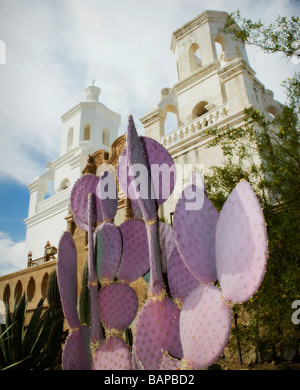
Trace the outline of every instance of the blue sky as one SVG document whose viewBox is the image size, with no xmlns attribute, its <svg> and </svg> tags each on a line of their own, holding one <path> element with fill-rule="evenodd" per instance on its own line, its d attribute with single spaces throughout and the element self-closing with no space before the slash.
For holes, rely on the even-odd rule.
<svg viewBox="0 0 300 390">
<path fill-rule="evenodd" d="M 120 133 L 124 133 L 128 115 L 133 114 L 139 131 L 143 129 L 138 119 L 159 102 L 161 88 L 173 86 L 177 80 L 175 60 L 170 49 L 171 37 L 174 31 L 206 9 L 221 10 L 231 12 L 239 8 L 243 16 L 255 19 L 261 17 L 264 22 L 269 23 L 278 15 L 299 15 L 299 1 L 281 0 L 242 1 L 236 0 L 57 0 L 0 0 L 0 39 L 6 44 L 6 63 L 0 66 L 0 275 L 26 267 L 26 255 L 24 251 L 26 228 L 24 221 L 28 213 L 29 195 L 26 185 L 45 170 L 45 164 L 59 157 L 61 130 L 61 116 L 84 98 L 84 90 L 94 78 L 102 91 L 99 100 L 108 107 L 122 115 L 123 120 Z M 249 60 L 259 80 L 269 89 L 273 90 L 277 99 L 284 103 L 285 97 L 280 82 L 296 71 L 296 65 L 290 63 L 281 55 L 266 55 L 257 49 L 247 48 Z"/>
</svg>

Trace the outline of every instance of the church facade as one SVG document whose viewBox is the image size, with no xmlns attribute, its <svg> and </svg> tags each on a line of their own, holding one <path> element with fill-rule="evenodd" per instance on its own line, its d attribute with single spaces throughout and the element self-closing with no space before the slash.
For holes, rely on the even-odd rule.
<svg viewBox="0 0 300 390">
<path fill-rule="evenodd" d="M 280 103 L 273 99 L 273 94 L 255 76 L 255 71 L 250 67 L 245 46 L 220 32 L 228 14 L 224 12 L 214 11 L 205 11 L 198 16 L 174 32 L 172 36 L 171 45 L 177 68 L 178 79 L 172 87 L 166 87 L 161 90 L 161 98 L 157 105 L 146 113 L 140 120 L 144 127 L 146 136 L 156 139 L 171 153 L 175 163 L 179 166 L 187 165 L 193 171 L 198 163 L 207 171 L 211 166 L 221 164 L 223 156 L 220 148 L 206 149 L 205 147 L 210 140 L 206 130 L 216 126 L 220 129 L 230 126 L 242 126 L 244 108 L 250 106 L 274 116 L 280 111 Z M 62 116 L 62 135 L 60 156 L 46 166 L 46 172 L 28 185 L 30 200 L 28 217 L 25 221 L 27 226 L 26 249 L 28 256 L 28 269 L 0 277 L 0 299 L 4 300 L 9 297 L 13 299 L 25 291 L 30 298 L 29 307 L 31 311 L 45 291 L 49 274 L 56 266 L 56 249 L 62 232 L 68 230 L 74 235 L 79 259 L 78 275 L 80 276 L 84 262 L 87 256 L 87 235 L 77 227 L 73 220 L 69 204 L 70 192 L 74 183 L 84 173 L 96 173 L 100 164 L 110 164 L 116 167 L 119 156 L 125 146 L 125 135 L 118 137 L 121 116 L 99 102 L 100 88 L 93 85 L 86 89 L 86 101 L 81 102 Z M 120 193 L 117 216 L 115 221 L 116 225 L 132 217 L 128 199 Z M 160 215 L 171 222 L 176 201 L 176 194 L 161 206 Z M 170 115 L 176 118 L 177 126 L 166 134 L 165 130 L 167 119 Z M 51 197 L 45 198 L 48 185 L 52 180 L 54 192 Z"/>
</svg>

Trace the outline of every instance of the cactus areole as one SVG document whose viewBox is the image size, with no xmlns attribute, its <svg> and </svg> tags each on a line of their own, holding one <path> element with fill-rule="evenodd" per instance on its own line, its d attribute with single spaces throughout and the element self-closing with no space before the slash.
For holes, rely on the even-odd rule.
<svg viewBox="0 0 300 390">
<path fill-rule="evenodd" d="M 230 336 L 232 320 L 232 306 L 246 301 L 257 291 L 265 275 L 268 251 L 266 226 L 260 204 L 250 184 L 245 181 L 240 182 L 231 193 L 219 214 L 207 196 L 204 182 L 199 186 L 198 174 L 193 174 L 192 179 L 178 200 L 175 210 L 173 227 L 158 221 L 158 209 L 168 198 L 174 188 L 175 178 L 165 182 L 161 177 L 158 181 L 160 188 L 154 183 L 152 165 L 158 163 L 170 167 L 174 164 L 169 152 L 154 140 L 138 136 L 133 118 L 129 116 L 125 149 L 119 158 L 117 176 L 120 186 L 131 201 L 134 219 L 126 221 L 118 227 L 113 223 L 117 208 L 116 185 L 112 186 L 112 197 L 105 196 L 107 180 L 115 179 L 113 174 L 102 172 L 100 177 L 88 174 L 81 177 L 73 187 L 70 199 L 72 212 L 77 226 L 88 233 L 88 283 L 90 326 L 82 323 L 77 311 L 77 255 L 75 243 L 70 233 L 66 232 L 61 237 L 58 250 L 57 277 L 63 309 L 70 333 L 63 350 L 63 370 L 166 370 L 203 369 L 213 363 L 223 351 Z M 138 296 L 129 284 L 149 272 L 150 276 L 147 300 L 139 306 Z M 195 209 L 189 207 L 190 195 L 196 192 L 201 195 L 202 207 Z M 130 343 L 123 336 L 130 328 L 133 334 Z"/>
</svg>

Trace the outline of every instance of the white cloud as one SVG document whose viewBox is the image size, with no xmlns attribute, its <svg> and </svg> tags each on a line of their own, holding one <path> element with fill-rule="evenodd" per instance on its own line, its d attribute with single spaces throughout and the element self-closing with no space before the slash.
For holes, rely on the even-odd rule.
<svg viewBox="0 0 300 390">
<path fill-rule="evenodd" d="M 84 98 L 83 89 L 95 78 L 102 91 L 100 101 L 123 116 L 121 133 L 125 131 L 128 114 L 133 114 L 139 129 L 139 118 L 158 103 L 161 89 L 167 86 L 172 87 L 177 81 L 175 61 L 170 46 L 173 31 L 206 9 L 224 10 L 230 12 L 240 8 L 242 15 L 256 20 L 260 17 L 269 24 L 276 16 L 296 14 L 295 2 L 277 0 L 273 1 L 203 0 L 152 0 L 147 2 L 138 0 L 115 0 L 110 2 L 102 0 L 67 0 L 63 2 L 55 0 L 37 1 L 3 0 L 0 5 L 1 20 L 0 37 L 6 44 L 6 65 L 0 65 L 0 176 L 8 175 L 26 184 L 45 170 L 45 163 L 59 156 L 61 129 L 60 116 Z M 250 62 L 263 84 L 275 92 L 275 98 L 282 100 L 284 96 L 280 84 L 285 77 L 295 71 L 295 66 L 286 64 L 285 60 L 265 55 L 250 48 Z"/>
<path fill-rule="evenodd" d="M 25 242 L 14 242 L 7 233 L 0 231 L 0 251 L 1 255 L 0 264 L 0 276 L 20 270 L 26 268 L 27 264 L 25 253 Z"/>
</svg>

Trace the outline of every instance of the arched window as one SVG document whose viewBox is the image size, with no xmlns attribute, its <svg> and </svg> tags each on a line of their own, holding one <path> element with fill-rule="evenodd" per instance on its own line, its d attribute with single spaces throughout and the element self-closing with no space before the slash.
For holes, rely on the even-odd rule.
<svg viewBox="0 0 300 390">
<path fill-rule="evenodd" d="M 14 297 L 16 301 L 17 304 L 21 298 L 23 290 L 21 281 L 19 280 L 16 285 L 14 293 Z"/>
<path fill-rule="evenodd" d="M 74 131 L 73 127 L 71 127 L 68 132 L 67 146 L 67 150 L 70 150 L 72 148 L 73 142 Z"/>
<path fill-rule="evenodd" d="M 63 180 L 62 181 L 59 187 L 59 191 L 62 191 L 68 188 L 70 184 L 69 180 L 70 179 L 66 178 Z"/>
<path fill-rule="evenodd" d="M 47 272 L 46 272 L 42 280 L 41 287 L 41 293 L 43 297 L 46 297 L 47 291 L 48 282 L 49 276 Z"/>
<path fill-rule="evenodd" d="M 195 106 L 192 111 L 192 114 L 194 118 L 201 116 L 209 111 L 206 108 L 206 107 L 208 104 L 208 102 L 206 101 L 202 101 L 196 105 Z"/>
<path fill-rule="evenodd" d="M 189 49 L 189 54 L 191 70 L 192 72 L 197 70 L 201 67 L 202 63 L 200 55 L 199 45 L 196 43 L 195 43 L 191 45 Z"/>
<path fill-rule="evenodd" d="M 35 294 L 36 286 L 35 281 L 33 277 L 31 277 L 28 283 L 27 288 L 27 296 L 29 303 L 32 300 Z"/>
<path fill-rule="evenodd" d="M 266 111 L 274 118 L 276 118 L 278 116 L 279 112 L 278 108 L 276 106 L 272 105 L 269 105 L 266 107 Z"/>
<path fill-rule="evenodd" d="M 3 300 L 6 304 L 7 301 L 9 301 L 11 293 L 9 284 L 8 283 L 5 287 L 3 295 Z"/>
<path fill-rule="evenodd" d="M 217 35 L 214 40 L 215 42 L 215 47 L 216 51 L 217 59 L 221 61 L 224 61 L 224 54 L 226 50 L 226 40 L 223 35 Z"/>
<path fill-rule="evenodd" d="M 104 129 L 103 127 L 102 136 L 102 144 L 108 147 L 110 143 L 110 136 L 109 129 L 105 127 Z"/>
<path fill-rule="evenodd" d="M 90 140 L 90 124 L 86 124 L 84 128 L 84 135 L 83 140 L 86 141 Z"/>
</svg>

